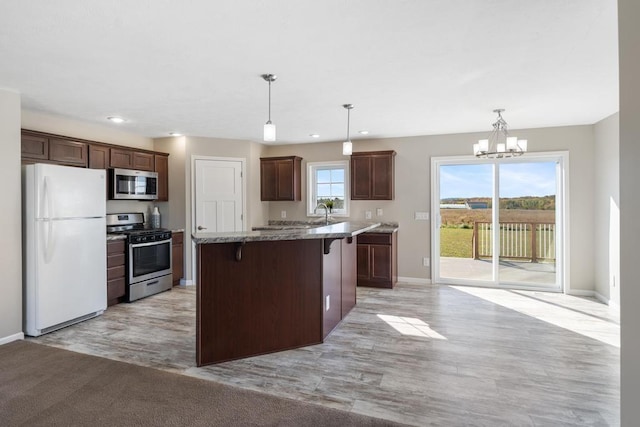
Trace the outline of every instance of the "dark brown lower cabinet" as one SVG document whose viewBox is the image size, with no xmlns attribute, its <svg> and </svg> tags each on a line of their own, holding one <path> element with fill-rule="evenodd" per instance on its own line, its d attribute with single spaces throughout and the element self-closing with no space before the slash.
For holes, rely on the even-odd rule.
<svg viewBox="0 0 640 427">
<path fill-rule="evenodd" d="M 176 286 L 180 284 L 180 281 L 184 274 L 184 261 L 183 252 L 184 248 L 183 243 L 183 232 L 173 232 L 172 235 L 172 270 L 173 286 Z"/>
<path fill-rule="evenodd" d="M 397 232 L 392 233 L 364 233 L 358 236 L 357 259 L 357 282 L 358 286 L 365 286 L 383 288 L 393 288 L 397 281 Z"/>
<path fill-rule="evenodd" d="M 107 241 L 107 300 L 108 306 L 114 305 L 123 301 L 125 296 L 125 240 Z"/>
</svg>

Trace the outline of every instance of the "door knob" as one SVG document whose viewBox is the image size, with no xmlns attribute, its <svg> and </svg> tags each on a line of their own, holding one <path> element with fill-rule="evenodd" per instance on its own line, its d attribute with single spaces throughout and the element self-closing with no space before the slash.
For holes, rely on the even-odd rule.
<svg viewBox="0 0 640 427">
<path fill-rule="evenodd" d="M 204 230 L 208 228 L 202 226 L 198 226 L 197 229 L 200 230 Z"/>
</svg>

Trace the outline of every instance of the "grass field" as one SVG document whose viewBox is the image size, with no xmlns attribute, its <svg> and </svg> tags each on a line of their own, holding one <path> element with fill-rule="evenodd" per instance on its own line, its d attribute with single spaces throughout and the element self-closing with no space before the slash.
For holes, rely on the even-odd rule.
<svg viewBox="0 0 640 427">
<path fill-rule="evenodd" d="M 447 257 L 472 258 L 472 243 L 473 231 L 472 229 L 452 228 L 440 228 L 440 256 Z"/>
<path fill-rule="evenodd" d="M 472 226 L 475 221 L 491 221 L 492 209 L 440 209 L 441 225 L 458 227 L 459 225 L 464 224 Z M 532 222 L 555 223 L 555 210 L 531 210 L 509 209 L 502 209 L 499 213 L 501 222 Z"/>
</svg>

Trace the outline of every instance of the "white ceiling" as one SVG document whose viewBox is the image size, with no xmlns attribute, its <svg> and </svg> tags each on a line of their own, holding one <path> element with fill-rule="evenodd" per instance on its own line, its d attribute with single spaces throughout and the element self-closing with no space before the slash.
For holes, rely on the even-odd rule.
<svg viewBox="0 0 640 427">
<path fill-rule="evenodd" d="M 84 0 L 28 1 L 0 0 L 0 87 L 21 91 L 23 108 L 104 124 L 106 116 L 119 115 L 129 120 L 118 127 L 148 137 L 167 136 L 172 130 L 190 135 L 262 141 L 262 126 L 267 119 L 267 83 L 259 76 L 264 73 L 277 73 L 278 79 L 272 86 L 272 120 L 277 126 L 278 144 L 343 140 L 346 136 L 346 112 L 341 105 L 352 102 L 351 139 L 363 138 L 356 131 L 369 129 L 368 138 L 487 131 L 494 119 L 493 108 L 505 107 L 504 117 L 512 128 L 542 127 L 593 123 L 618 111 L 617 0 L 248 0 L 240 1 L 184 0 L 88 1 Z M 319 133 L 322 138 L 312 139 L 310 133 Z"/>
</svg>

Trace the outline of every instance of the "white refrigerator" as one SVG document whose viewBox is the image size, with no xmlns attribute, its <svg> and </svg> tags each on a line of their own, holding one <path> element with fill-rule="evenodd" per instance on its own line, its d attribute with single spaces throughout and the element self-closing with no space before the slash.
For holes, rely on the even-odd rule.
<svg viewBox="0 0 640 427">
<path fill-rule="evenodd" d="M 107 308 L 106 268 L 106 171 L 45 164 L 23 165 L 23 270 L 25 334 L 32 336 L 38 336 L 99 315 Z"/>
</svg>

